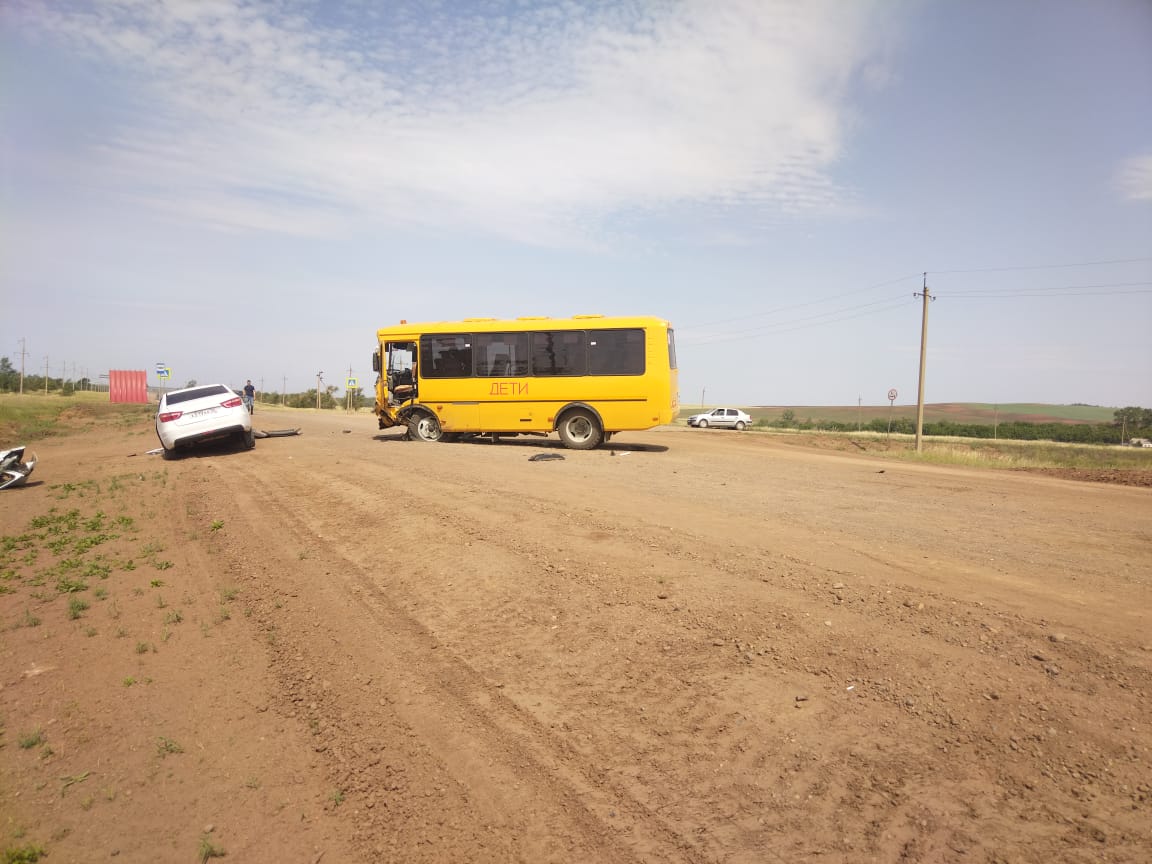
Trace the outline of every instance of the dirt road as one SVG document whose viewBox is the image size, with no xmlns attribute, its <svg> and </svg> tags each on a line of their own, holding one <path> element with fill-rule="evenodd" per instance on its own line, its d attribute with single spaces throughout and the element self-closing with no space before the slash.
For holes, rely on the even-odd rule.
<svg viewBox="0 0 1152 864">
<path fill-rule="evenodd" d="M 1152 489 L 901 463 L 794 448 L 762 434 L 673 429 L 622 435 L 609 448 L 580 454 L 534 438 L 493 444 L 420 444 L 377 431 L 370 415 L 257 414 L 266 428 L 301 427 L 303 436 L 259 441 L 254 452 L 216 452 L 170 462 L 142 455 L 156 441 L 147 427 L 40 442 L 39 485 L 3 495 L 0 528 L 15 537 L 34 516 L 76 508 L 132 517 L 142 533 L 162 535 L 165 569 L 115 572 L 107 595 L 75 621 L 64 618 L 64 598 L 29 585 L 40 561 L 18 566 L 0 603 L 3 614 L 3 789 L 11 845 L 37 840 L 59 861 L 192 861 L 199 841 L 247 861 L 544 862 L 1142 862 L 1152 859 Z M 60 780 L 93 771 L 87 798 Z M 27 747 L 15 737 L 40 727 L 47 742 Z M 121 687 L 126 671 L 150 683 Z"/>
</svg>

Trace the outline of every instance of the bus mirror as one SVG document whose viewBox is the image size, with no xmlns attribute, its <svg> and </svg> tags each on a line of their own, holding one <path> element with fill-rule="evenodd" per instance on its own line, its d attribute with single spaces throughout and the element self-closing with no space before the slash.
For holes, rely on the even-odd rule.
<svg viewBox="0 0 1152 864">
<path fill-rule="evenodd" d="M 380 356 L 378 352 L 374 352 L 372 355 L 372 365 L 373 371 L 378 373 L 381 371 Z"/>
</svg>

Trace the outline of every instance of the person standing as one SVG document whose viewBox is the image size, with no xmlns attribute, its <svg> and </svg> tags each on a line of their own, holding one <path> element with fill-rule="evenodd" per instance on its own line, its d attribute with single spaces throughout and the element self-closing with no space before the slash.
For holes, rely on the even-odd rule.
<svg viewBox="0 0 1152 864">
<path fill-rule="evenodd" d="M 256 392 L 251 380 L 249 379 L 243 389 L 243 400 L 250 414 L 254 413 L 254 397 Z"/>
</svg>

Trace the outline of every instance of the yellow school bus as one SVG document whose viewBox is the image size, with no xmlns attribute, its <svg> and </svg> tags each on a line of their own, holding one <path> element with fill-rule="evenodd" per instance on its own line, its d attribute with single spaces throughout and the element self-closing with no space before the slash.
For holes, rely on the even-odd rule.
<svg viewBox="0 0 1152 864">
<path fill-rule="evenodd" d="M 578 315 L 571 318 L 522 317 L 514 319 L 472 318 L 455 321 L 396 325 L 379 329 L 372 367 L 377 372 L 375 412 L 381 429 L 406 425 L 410 438 L 419 441 L 451 440 L 474 435 L 497 437 L 521 434 L 547 435 L 555 430 L 566 447 L 579 450 L 593 449 L 619 431 L 648 429 L 671 421 L 678 413 L 678 386 L 674 334 L 669 322 L 655 317 L 607 317 L 600 315 Z"/>
</svg>

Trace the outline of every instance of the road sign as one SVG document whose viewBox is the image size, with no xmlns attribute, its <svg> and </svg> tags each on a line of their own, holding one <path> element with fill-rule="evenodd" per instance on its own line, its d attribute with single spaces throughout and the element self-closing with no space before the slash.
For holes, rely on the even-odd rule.
<svg viewBox="0 0 1152 864">
<path fill-rule="evenodd" d="M 348 377 L 346 380 L 346 389 L 354 389 L 358 387 L 358 379 L 355 377 Z"/>
<path fill-rule="evenodd" d="M 898 395 L 897 391 L 894 387 L 888 391 L 888 397 L 890 401 L 895 401 Z"/>
</svg>

